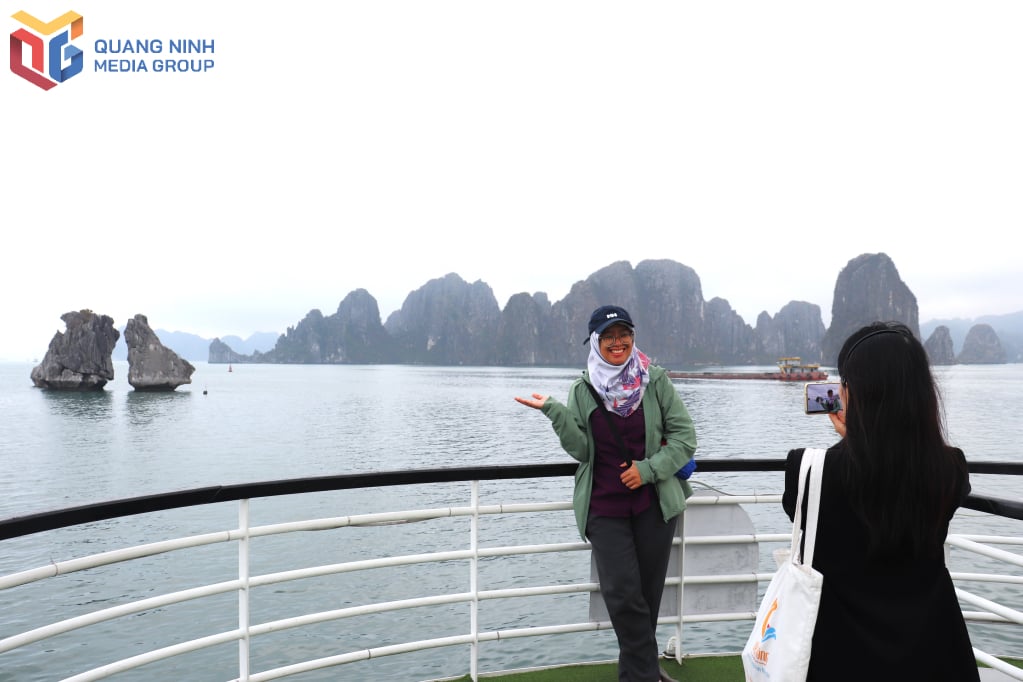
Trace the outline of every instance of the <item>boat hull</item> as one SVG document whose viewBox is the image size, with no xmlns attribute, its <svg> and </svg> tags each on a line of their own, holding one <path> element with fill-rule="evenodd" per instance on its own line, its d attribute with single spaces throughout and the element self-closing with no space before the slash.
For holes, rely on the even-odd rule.
<svg viewBox="0 0 1023 682">
<path fill-rule="evenodd" d="M 738 372 L 734 373 L 720 372 L 684 372 L 668 371 L 668 376 L 673 379 L 715 379 L 770 380 L 796 382 L 821 381 L 827 380 L 828 374 L 822 371 L 818 371 L 803 373 L 759 372 Z"/>
</svg>

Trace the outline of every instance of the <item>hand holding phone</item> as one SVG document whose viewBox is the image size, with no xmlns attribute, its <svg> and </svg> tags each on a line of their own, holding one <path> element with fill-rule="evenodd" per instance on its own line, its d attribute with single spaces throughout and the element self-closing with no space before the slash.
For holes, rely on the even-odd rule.
<svg viewBox="0 0 1023 682">
<path fill-rule="evenodd" d="M 840 412 L 843 408 L 840 397 L 840 384 L 836 382 L 811 382 L 804 385 L 804 406 L 806 414 L 830 414 Z"/>
</svg>

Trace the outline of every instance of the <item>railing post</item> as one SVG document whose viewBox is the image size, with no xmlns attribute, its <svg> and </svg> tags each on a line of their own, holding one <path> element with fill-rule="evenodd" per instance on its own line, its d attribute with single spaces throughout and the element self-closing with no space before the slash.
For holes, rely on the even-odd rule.
<svg viewBox="0 0 1023 682">
<path fill-rule="evenodd" d="M 477 682 L 478 676 L 479 642 L 478 609 L 479 600 L 478 593 L 478 542 L 479 520 L 479 481 L 474 479 L 471 483 L 471 500 L 472 514 L 470 518 L 470 550 L 472 554 L 470 561 L 470 593 L 472 597 L 470 604 L 470 625 L 472 638 L 470 668 L 470 674 L 472 682 Z"/>
<path fill-rule="evenodd" d="M 686 512 L 684 509 L 679 516 L 679 545 L 677 551 L 677 576 L 679 579 L 677 594 L 678 602 L 677 609 L 678 619 L 675 627 L 676 633 L 675 659 L 677 663 L 681 664 L 682 658 L 682 642 L 684 587 L 685 526 Z"/>
<path fill-rule="evenodd" d="M 239 682 L 248 682 L 250 672 L 250 604 L 249 600 L 250 576 L 250 532 L 249 499 L 240 499 L 239 504 L 239 527 L 241 535 L 238 541 L 239 563 L 239 628 L 241 635 L 239 639 Z"/>
</svg>

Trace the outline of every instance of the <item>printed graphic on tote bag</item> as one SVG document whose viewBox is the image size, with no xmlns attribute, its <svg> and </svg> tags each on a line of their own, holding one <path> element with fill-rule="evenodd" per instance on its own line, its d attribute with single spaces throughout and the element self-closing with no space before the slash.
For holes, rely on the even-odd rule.
<svg viewBox="0 0 1023 682">
<path fill-rule="evenodd" d="M 755 662 L 762 666 L 767 664 L 770 653 L 763 645 L 767 642 L 778 638 L 775 628 L 771 624 L 771 619 L 773 615 L 778 608 L 778 602 L 775 598 L 765 616 L 761 631 L 761 642 L 754 644 L 752 655 Z"/>
</svg>

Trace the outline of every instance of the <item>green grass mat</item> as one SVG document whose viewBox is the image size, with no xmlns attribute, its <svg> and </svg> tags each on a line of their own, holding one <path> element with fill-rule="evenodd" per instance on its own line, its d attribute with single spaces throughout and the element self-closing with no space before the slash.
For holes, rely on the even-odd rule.
<svg viewBox="0 0 1023 682">
<path fill-rule="evenodd" d="M 744 676 L 740 657 L 734 656 L 708 657 L 686 657 L 681 665 L 672 660 L 662 660 L 662 667 L 673 677 L 682 682 L 741 682 Z M 618 682 L 617 667 L 614 663 L 585 665 L 559 667 L 554 669 L 491 676 L 481 675 L 480 680 L 493 680 L 498 679 L 502 682 Z M 457 682 L 469 682 L 471 677 L 465 676 Z"/>
</svg>

